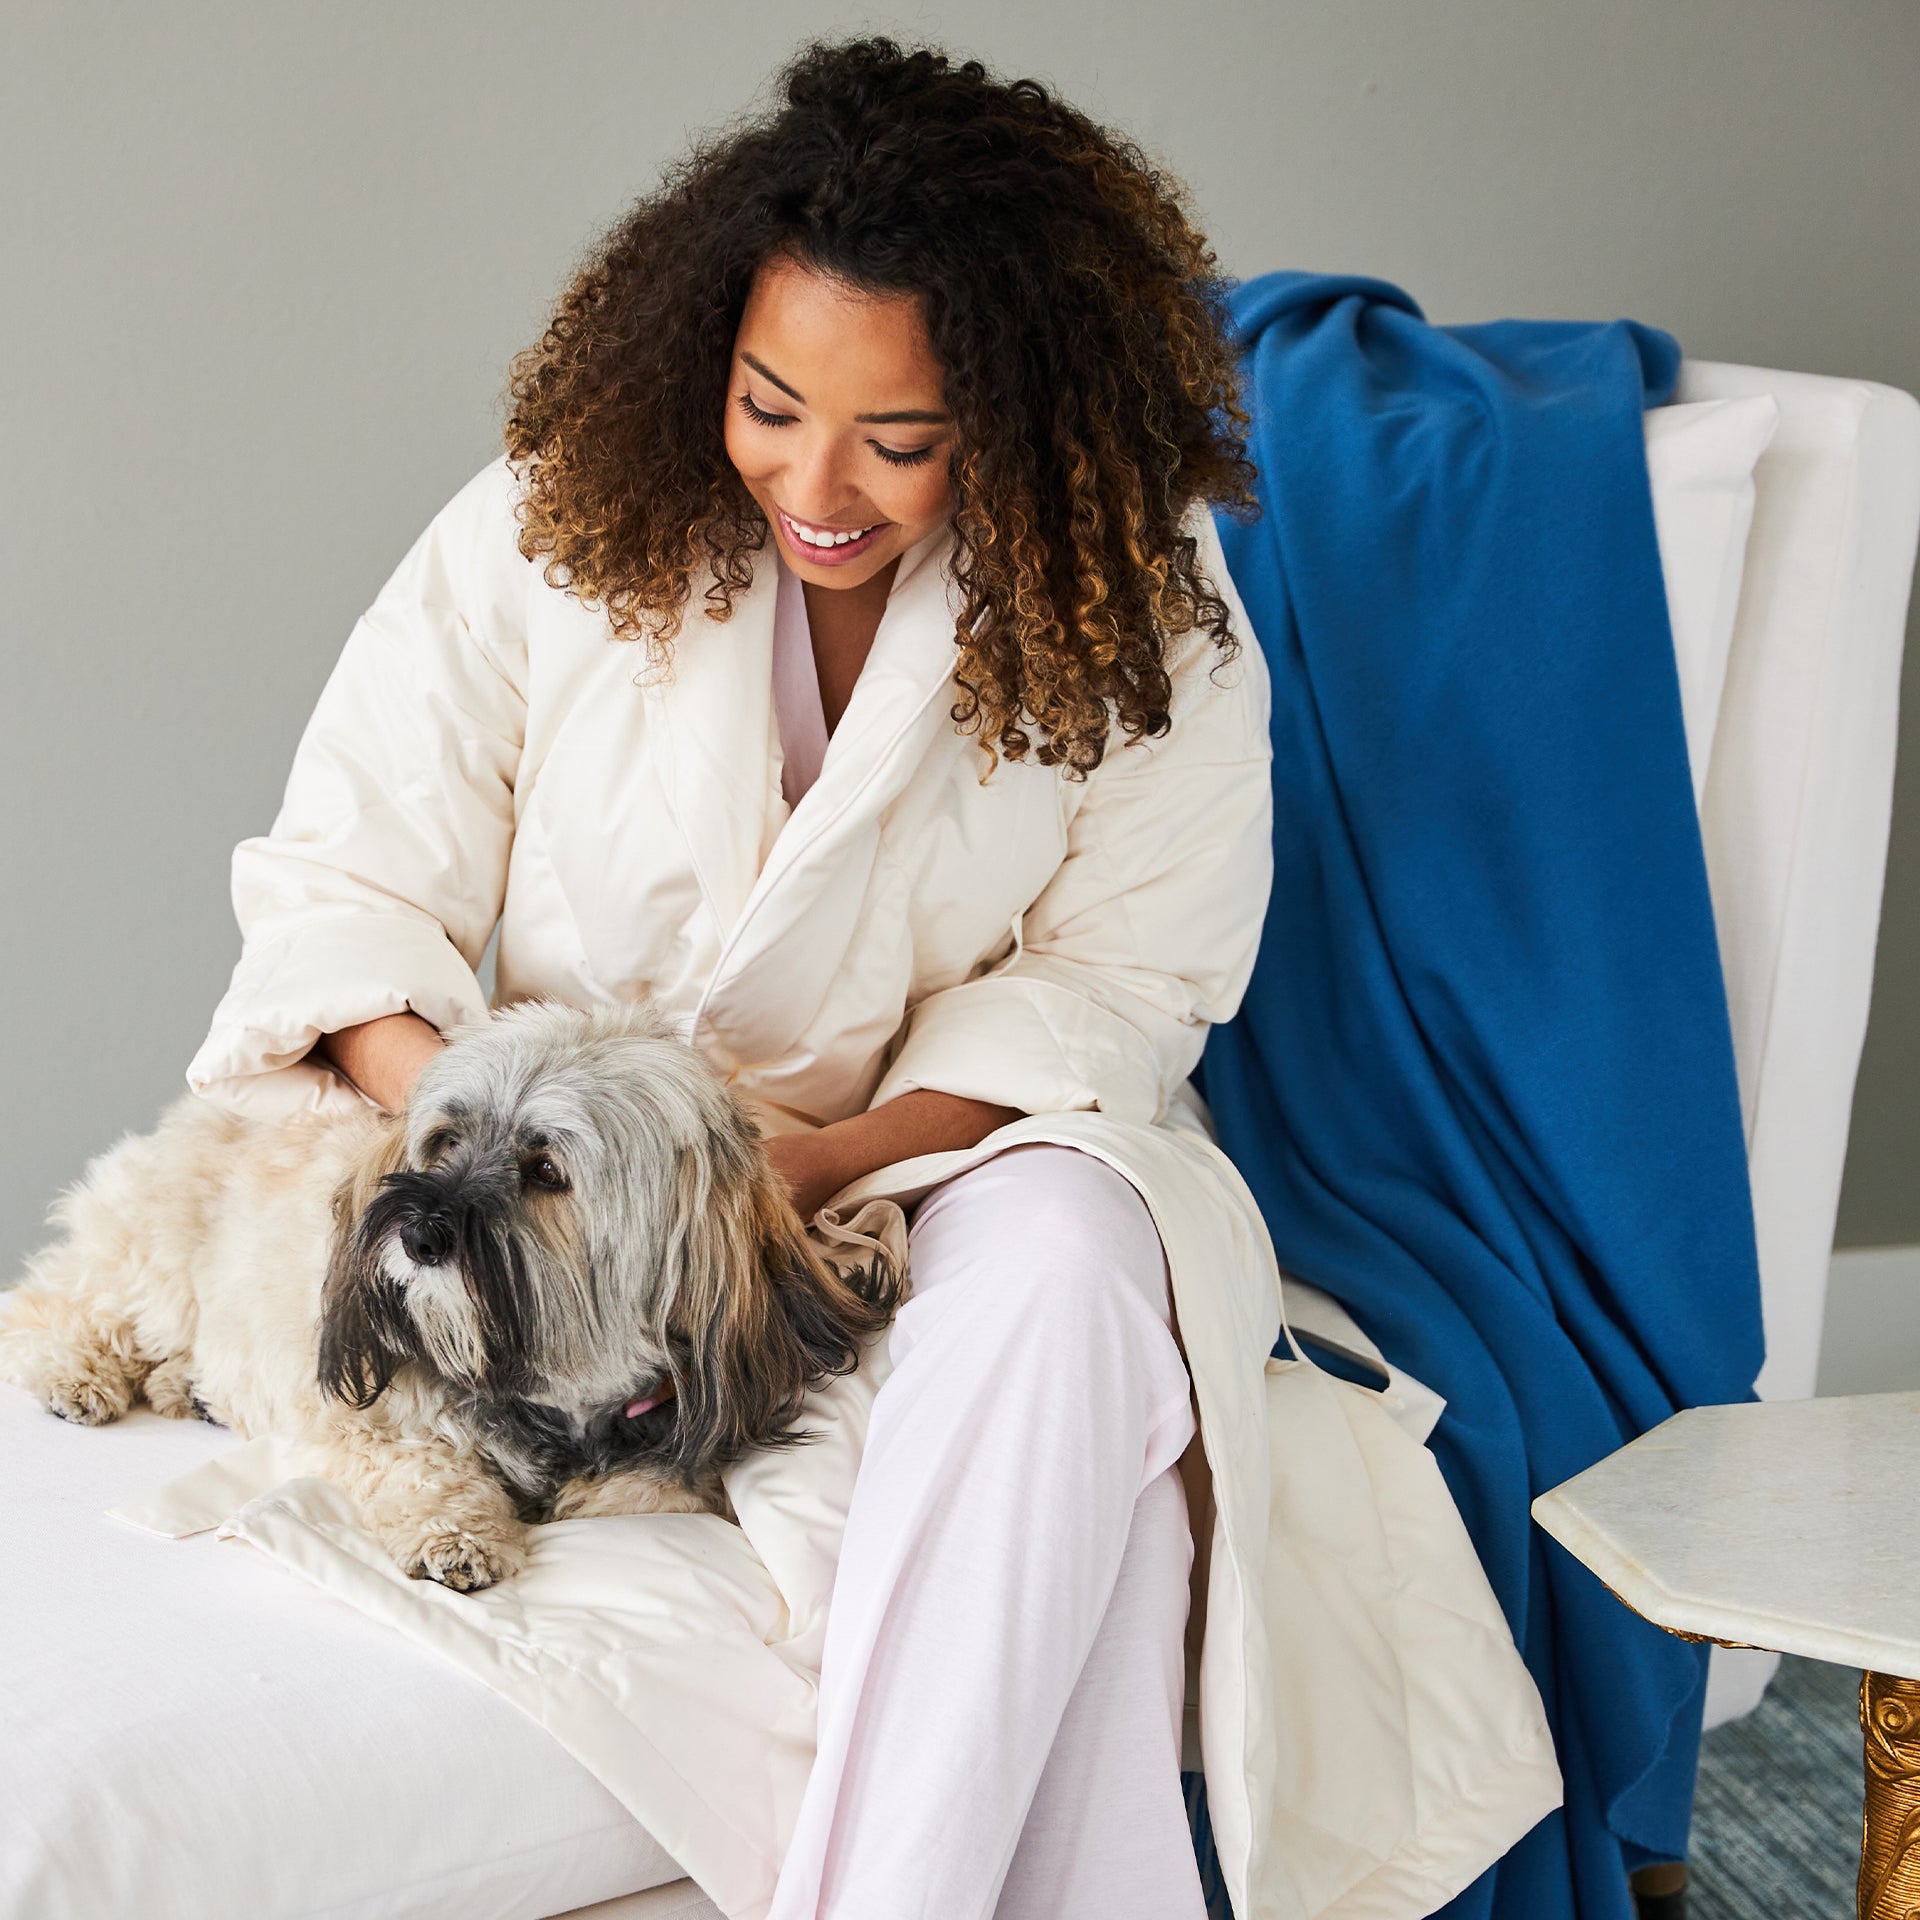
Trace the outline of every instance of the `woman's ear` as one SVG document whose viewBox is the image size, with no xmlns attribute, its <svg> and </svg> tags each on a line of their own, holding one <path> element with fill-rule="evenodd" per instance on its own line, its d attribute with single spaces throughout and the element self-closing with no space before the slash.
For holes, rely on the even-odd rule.
<svg viewBox="0 0 1920 1920">
<path fill-rule="evenodd" d="M 327 1272 L 322 1286 L 317 1376 L 323 1394 L 365 1410 L 389 1385 L 396 1369 L 418 1351 L 399 1287 L 381 1265 L 382 1235 L 366 1231 L 367 1213 L 388 1175 L 401 1171 L 405 1161 L 404 1116 L 393 1116 L 373 1134 L 367 1148 L 332 1195 Z"/>
</svg>

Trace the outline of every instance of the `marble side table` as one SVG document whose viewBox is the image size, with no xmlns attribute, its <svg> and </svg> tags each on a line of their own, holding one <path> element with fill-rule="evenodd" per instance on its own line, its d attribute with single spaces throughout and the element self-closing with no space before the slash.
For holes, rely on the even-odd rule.
<svg viewBox="0 0 1920 1920">
<path fill-rule="evenodd" d="M 1863 1668 L 1860 1715 L 1865 1741 L 1866 1796 L 1857 1908 L 1859 1920 L 1920 1920 L 1920 1537 L 1920 1393 L 1903 1393 L 1710 1407 L 1683 1412 L 1534 1502 L 1535 1520 L 1636 1612 L 1680 1637 L 1768 1649 Z"/>
</svg>

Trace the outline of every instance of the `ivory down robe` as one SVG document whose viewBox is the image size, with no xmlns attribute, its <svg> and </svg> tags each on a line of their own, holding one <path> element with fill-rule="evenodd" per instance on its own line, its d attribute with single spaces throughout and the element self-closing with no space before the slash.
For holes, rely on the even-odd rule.
<svg viewBox="0 0 1920 1920">
<path fill-rule="evenodd" d="M 1100 1154 L 1143 1192 L 1162 1235 L 1213 1488 L 1194 1508 L 1205 1623 L 1198 1666 L 1198 1733 L 1221 1862 L 1239 1920 L 1415 1920 L 1466 1884 L 1558 1801 L 1559 1780 L 1539 1702 L 1429 1454 L 1417 1386 L 1377 1395 L 1270 1352 L 1283 1325 L 1280 1281 L 1260 1216 L 1185 1085 L 1210 1024 L 1233 1013 L 1250 972 L 1271 879 L 1267 680 L 1205 513 L 1191 527 L 1246 639 L 1230 665 L 1199 635 L 1175 649 L 1171 732 L 1121 747 L 1081 785 L 1033 763 L 998 766 L 952 725 L 954 641 L 943 532 L 904 555 L 874 645 L 815 785 L 788 811 L 770 688 L 775 569 L 766 563 L 724 624 L 691 613 L 664 676 L 516 550 L 513 475 L 503 459 L 482 470 L 431 522 L 353 632 L 306 729 L 273 830 L 237 848 L 232 886 L 245 949 L 188 1078 L 199 1094 L 259 1119 L 294 1120 L 357 1107 L 362 1096 L 307 1054 L 320 1033 L 410 1007 L 443 1030 L 489 1017 L 476 969 L 498 922 L 497 1003 L 545 994 L 581 1006 L 648 994 L 776 1130 L 823 1124 L 922 1086 L 1018 1107 L 1030 1115 L 972 1149 L 887 1167 L 840 1195 L 819 1228 L 898 1229 L 892 1206 L 1016 1140 L 1052 1139 Z M 365 1558 L 322 1490 L 254 1502 L 236 1530 L 476 1670 L 539 1715 L 734 1917 L 763 1911 L 806 1763 L 818 1629 L 878 1355 L 822 1403 L 829 1439 L 736 1470 L 739 1530 L 708 1516 L 564 1523 L 528 1575 L 480 1597 L 424 1591 Z M 660 1659 L 645 1626 L 580 1625 L 596 1546 L 620 1540 L 642 1555 L 619 1617 L 706 1608 L 698 1661 Z M 729 1566 L 731 1602 L 701 1582 Z"/>
</svg>

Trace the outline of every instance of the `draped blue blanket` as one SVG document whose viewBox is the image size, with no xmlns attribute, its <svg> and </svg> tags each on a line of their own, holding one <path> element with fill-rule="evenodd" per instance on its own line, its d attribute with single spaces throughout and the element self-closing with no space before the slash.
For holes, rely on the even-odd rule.
<svg viewBox="0 0 1920 1920">
<path fill-rule="evenodd" d="M 1222 1143 L 1258 1197 L 1283 1267 L 1340 1298 L 1388 1356 L 1448 1398 L 1432 1445 L 1549 1710 L 1567 1782 L 1567 1803 L 1444 1912 L 1453 1920 L 1622 1920 L 1632 1912 L 1623 1867 L 1685 1856 L 1705 1655 L 1639 1620 L 1529 1522 L 1529 1500 L 1685 1405 L 1747 1398 L 1762 1355 L 1752 1218 L 1730 1032 L 1690 778 L 1644 451 L 1642 410 L 1670 397 L 1680 356 L 1670 335 L 1629 321 L 1429 325 L 1407 294 L 1378 280 L 1287 272 L 1241 284 L 1231 297 L 1252 413 L 1261 518 L 1219 522 L 1227 558 L 1272 671 L 1276 874 L 1261 950 L 1241 1015 L 1211 1033 L 1201 1074 Z"/>
</svg>

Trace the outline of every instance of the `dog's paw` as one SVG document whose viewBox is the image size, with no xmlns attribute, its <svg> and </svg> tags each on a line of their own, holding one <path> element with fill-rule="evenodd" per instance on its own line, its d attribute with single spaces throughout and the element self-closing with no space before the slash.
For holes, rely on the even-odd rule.
<svg viewBox="0 0 1920 1920">
<path fill-rule="evenodd" d="M 117 1357 L 103 1347 L 77 1342 L 35 1326 L 0 1333 L 0 1379 L 25 1389 L 53 1415 L 76 1425 L 97 1426 L 111 1423 L 128 1412 L 136 1395 L 135 1383 Z"/>
<path fill-rule="evenodd" d="M 128 1412 L 132 1403 L 131 1385 L 118 1374 L 97 1372 L 68 1376 L 42 1385 L 42 1396 L 49 1412 L 69 1423 L 86 1426 L 99 1426 L 115 1422 Z"/>
<path fill-rule="evenodd" d="M 213 1420 L 213 1416 L 195 1393 L 184 1358 L 174 1357 L 154 1366 L 143 1384 L 144 1397 L 153 1411 L 168 1418 Z"/>
<path fill-rule="evenodd" d="M 427 1529 L 395 1556 L 410 1578 L 430 1580 L 459 1592 L 480 1591 L 520 1572 L 527 1556 L 518 1542 L 452 1525 Z"/>
</svg>

